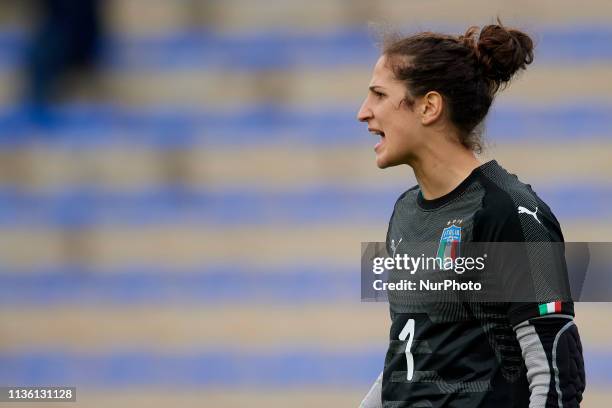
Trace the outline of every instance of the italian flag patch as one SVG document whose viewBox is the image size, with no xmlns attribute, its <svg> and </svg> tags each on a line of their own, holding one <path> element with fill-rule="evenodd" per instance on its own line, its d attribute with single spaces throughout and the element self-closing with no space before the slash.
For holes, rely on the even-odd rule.
<svg viewBox="0 0 612 408">
<path fill-rule="evenodd" d="M 541 316 L 554 313 L 560 313 L 561 311 L 561 302 L 559 301 L 554 301 L 556 302 L 552 302 L 544 304 L 540 304 L 539 307 L 539 312 L 540 316 Z"/>
</svg>

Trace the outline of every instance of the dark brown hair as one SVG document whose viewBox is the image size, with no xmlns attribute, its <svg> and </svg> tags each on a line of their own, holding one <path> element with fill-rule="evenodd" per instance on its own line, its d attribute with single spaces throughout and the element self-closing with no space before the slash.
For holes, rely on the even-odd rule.
<svg viewBox="0 0 612 408">
<path fill-rule="evenodd" d="M 387 36 L 383 42 L 382 53 L 387 57 L 396 78 L 404 82 L 407 89 L 406 103 L 411 108 L 414 103 L 414 97 L 424 96 L 428 91 L 438 91 L 444 99 L 449 118 L 459 132 L 461 144 L 479 153 L 482 149 L 481 134 L 475 130 L 487 114 L 496 93 L 507 85 L 517 71 L 523 69 L 533 61 L 533 42 L 528 35 L 518 30 L 504 27 L 498 17 L 497 24 L 484 26 L 481 30 L 476 26 L 469 27 L 464 35 L 454 36 L 430 32 L 423 32 L 403 38 Z"/>
</svg>

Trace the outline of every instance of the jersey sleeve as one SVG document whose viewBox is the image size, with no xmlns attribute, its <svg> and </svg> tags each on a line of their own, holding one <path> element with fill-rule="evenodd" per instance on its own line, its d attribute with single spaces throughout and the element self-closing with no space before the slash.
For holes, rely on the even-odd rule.
<svg viewBox="0 0 612 408">
<path fill-rule="evenodd" d="M 526 366 L 530 392 L 530 408 L 550 407 L 571 408 L 579 407 L 586 384 L 582 347 L 578 330 L 572 318 L 552 315 L 527 320 L 515 327 L 515 332 L 521 348 L 522 356 Z"/>
<path fill-rule="evenodd" d="M 531 318 L 551 314 L 574 316 L 574 311 L 564 254 L 563 237 L 559 223 L 546 204 L 535 195 L 522 193 L 514 196 L 500 190 L 488 193 L 484 200 L 483 207 L 475 216 L 473 236 L 475 241 L 486 243 L 493 249 L 494 256 L 489 259 L 502 281 L 501 286 L 508 292 L 507 299 L 514 299 L 512 293 L 522 293 L 508 306 L 508 319 L 513 326 Z M 529 302 L 524 296 L 530 290 Z"/>
<path fill-rule="evenodd" d="M 502 192 L 491 195 L 483 207 L 474 228 L 475 241 L 514 243 L 521 248 L 519 253 L 505 254 L 503 250 L 498 255 L 498 262 L 503 265 L 504 287 L 510 290 L 532 283 L 537 301 L 521 302 L 510 302 L 507 310 L 508 318 L 513 327 L 521 348 L 521 353 L 526 366 L 530 392 L 530 408 L 543 407 L 579 407 L 585 386 L 585 374 L 580 337 L 574 321 L 573 302 L 567 297 L 569 290 L 561 230 L 558 222 L 546 204 L 537 197 L 525 194 L 512 197 Z M 564 287 L 566 297 L 558 298 L 546 292 L 546 285 L 553 281 L 560 282 Z"/>
</svg>

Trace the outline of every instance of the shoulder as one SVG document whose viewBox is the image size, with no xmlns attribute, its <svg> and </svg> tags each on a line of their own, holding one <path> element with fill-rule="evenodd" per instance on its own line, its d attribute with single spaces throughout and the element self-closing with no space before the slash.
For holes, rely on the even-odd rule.
<svg viewBox="0 0 612 408">
<path fill-rule="evenodd" d="M 481 209 L 474 216 L 474 238 L 478 241 L 488 242 L 503 241 L 512 242 L 535 241 L 563 241 L 559 223 L 549 207 L 533 190 L 530 185 L 520 181 L 516 175 L 509 173 L 500 166 L 496 165 L 483 170 L 481 176 L 481 182 L 485 190 Z"/>
<path fill-rule="evenodd" d="M 417 184 L 402 193 L 396 200 L 394 206 L 394 212 L 396 208 L 397 210 L 398 205 L 402 203 L 406 203 L 408 201 L 416 201 L 416 198 L 420 190 L 419 189 L 419 185 Z"/>
<path fill-rule="evenodd" d="M 413 186 L 404 192 L 398 197 L 397 202 L 401 201 L 401 200 L 410 195 L 414 195 L 418 194 L 419 190 L 419 186 L 418 184 Z"/>
<path fill-rule="evenodd" d="M 388 235 L 391 228 L 391 226 L 395 219 L 398 212 L 398 207 L 405 208 L 413 206 L 414 203 L 416 203 L 416 197 L 418 193 L 419 189 L 418 184 L 403 192 L 397 199 L 396 199 L 391 216 L 389 220 L 388 231 Z"/>
</svg>

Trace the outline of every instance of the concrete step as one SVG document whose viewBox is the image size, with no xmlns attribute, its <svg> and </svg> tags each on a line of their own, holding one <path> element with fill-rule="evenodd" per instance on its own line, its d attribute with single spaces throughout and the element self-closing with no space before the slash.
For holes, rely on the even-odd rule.
<svg viewBox="0 0 612 408">
<path fill-rule="evenodd" d="M 316 258 L 317 264 L 342 265 L 354 265 L 360 254 L 359 242 L 384 241 L 387 227 L 386 222 L 373 224 L 365 220 L 361 223 L 313 225 L 276 224 L 230 227 L 159 225 L 140 227 L 98 227 L 94 229 L 73 231 L 42 226 L 26 228 L 0 228 L 0 257 L 3 261 L 2 273 L 8 273 L 14 270 L 36 272 L 37 268 L 59 265 L 81 264 L 97 268 L 118 268 L 131 265 L 155 265 L 161 268 L 195 268 L 204 265 L 225 264 L 230 260 L 246 265 L 268 267 L 299 263 L 310 264 Z M 606 218 L 561 220 L 565 240 L 580 242 L 607 241 L 612 223 Z M 391 208 L 381 208 L 381 214 L 391 214 Z"/>
<path fill-rule="evenodd" d="M 355 244 L 355 236 L 361 241 L 383 241 L 386 233 L 386 225 L 368 225 L 366 220 L 363 225 L 308 226 L 282 225 L 222 227 L 184 226 L 169 225 L 134 228 L 115 227 L 111 228 L 100 227 L 84 231 L 67 231 L 42 227 L 24 229 L 0 228 L 0 255 L 6 268 L 73 264 L 81 262 L 86 265 L 105 267 L 118 267 L 125 265 L 151 264 L 161 267 L 196 267 L 209 264 L 225 264 L 229 258 L 246 265 L 271 266 L 297 262 L 310 262 L 314 259 L 321 263 L 339 264 L 355 262 L 359 257 L 360 246 Z M 592 230 L 585 223 L 581 223 L 579 228 Z M 606 227 L 600 223 L 598 229 Z"/>
<path fill-rule="evenodd" d="M 388 305 L 383 303 L 370 304 L 349 302 L 339 303 L 331 299 L 320 304 L 293 304 L 287 299 L 281 306 L 260 304 L 238 305 L 197 305 L 183 306 L 170 304 L 129 307 L 110 304 L 78 307 L 61 306 L 38 308 L 34 305 L 17 308 L 5 305 L 0 313 L 0 320 L 6 329 L 0 343 L 4 353 L 11 352 L 17 353 L 38 350 L 68 349 L 74 352 L 102 352 L 136 349 L 149 352 L 172 352 L 178 350 L 227 349 L 241 350 L 244 346 L 244 339 L 249 338 L 249 349 L 254 352 L 268 352 L 291 344 L 295 347 L 307 345 L 320 350 L 357 350 L 384 344 L 388 336 Z M 612 334 L 600 340 L 612 339 Z"/>
<path fill-rule="evenodd" d="M 291 344 L 295 347 L 306 345 L 321 351 L 356 350 L 379 347 L 387 341 L 390 322 L 387 303 L 365 303 L 330 300 L 317 304 L 296 304 L 287 299 L 276 304 L 255 303 L 248 305 L 193 305 L 184 306 L 172 304 L 133 306 L 107 304 L 82 306 L 78 308 L 68 305 L 37 307 L 33 304 L 17 308 L 5 305 L 0 313 L 0 321 L 5 329 L 0 344 L 3 351 L 16 353 L 38 350 L 68 349 L 77 353 L 107 352 L 135 349 L 148 352 L 166 353 L 178 350 L 191 351 L 206 349 L 240 350 L 244 348 L 244 339 L 249 338 L 249 351 L 265 353 Z M 612 342 L 612 329 L 605 322 L 612 310 L 610 304 L 576 303 L 576 320 L 585 349 L 598 349 Z"/>
<path fill-rule="evenodd" d="M 612 7 L 607 0 L 594 0 L 585 5 L 579 5 L 572 0 L 530 2 L 526 0 L 510 3 L 500 0 L 491 1 L 479 0 L 470 3 L 470 7 L 462 7 L 449 0 L 430 2 L 401 2 L 386 0 L 374 3 L 366 0 L 313 0 L 306 4 L 297 0 L 275 0 L 263 2 L 254 2 L 247 0 L 178 0 L 170 2 L 162 0 L 108 0 L 103 2 L 111 31 L 132 32 L 156 32 L 175 29 L 179 27 L 194 27 L 209 26 L 219 30 L 236 31 L 256 30 L 264 27 L 314 31 L 346 25 L 364 24 L 369 21 L 384 21 L 390 24 L 419 29 L 431 29 L 432 25 L 455 25 L 464 30 L 470 25 L 491 23 L 498 14 L 507 25 L 516 24 L 536 27 L 542 24 L 609 24 L 612 13 Z M 30 19 L 31 1 L 3 2 L 0 6 L 0 22 L 11 25 L 26 25 Z"/>
<path fill-rule="evenodd" d="M 52 194 L 76 187 L 119 193 L 150 191 L 169 185 L 183 186 L 186 190 L 225 191 L 247 187 L 261 191 L 278 192 L 298 191 L 324 186 L 340 186 L 351 189 L 399 188 L 415 183 L 409 167 L 395 167 L 382 171 L 375 166 L 373 147 L 375 138 L 365 133 L 354 138 L 364 140 L 363 146 L 335 147 L 292 146 L 286 145 L 245 149 L 196 147 L 192 149 L 164 151 L 138 147 L 114 147 L 77 151 L 66 148 L 36 146 L 0 150 L 0 186 L 13 186 L 28 194 Z M 536 186 L 551 187 L 582 183 L 605 186 L 609 185 L 612 164 L 608 158 L 612 142 L 583 140 L 583 141 L 556 143 L 530 142 L 527 150 L 522 143 L 500 143 L 488 147 L 482 157 L 483 162 L 494 157 L 506 168 Z"/>
<path fill-rule="evenodd" d="M 320 106 L 359 106 L 366 93 L 371 73 L 371 67 L 362 66 L 345 68 L 302 68 L 283 70 L 240 72 L 194 69 L 162 70 L 158 71 L 145 69 L 137 71 L 123 70 L 102 72 L 95 76 L 73 77 L 68 85 L 70 99 L 103 103 L 119 103 L 131 106 L 182 105 L 226 109 L 263 104 L 276 103 L 297 108 L 310 109 Z M 523 103 L 538 105 L 556 104 L 564 100 L 573 102 L 597 100 L 606 103 L 612 103 L 612 70 L 608 64 L 570 65 L 546 64 L 542 63 L 531 67 L 512 82 L 511 86 L 498 95 L 499 102 L 518 104 Z M 17 98 L 22 87 L 23 78 L 15 72 L 5 71 L 0 73 L 0 83 L 6 84 L 0 90 L 0 105 L 8 106 Z"/>
</svg>

